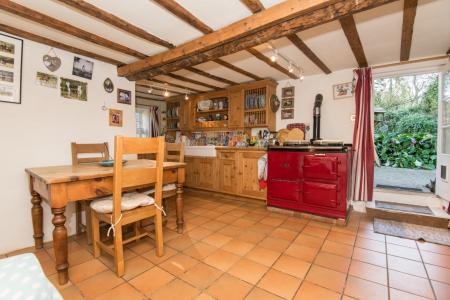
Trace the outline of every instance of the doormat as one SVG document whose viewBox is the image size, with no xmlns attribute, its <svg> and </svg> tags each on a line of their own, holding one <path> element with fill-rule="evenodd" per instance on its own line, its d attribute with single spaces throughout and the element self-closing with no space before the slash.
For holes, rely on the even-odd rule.
<svg viewBox="0 0 450 300">
<path fill-rule="evenodd" d="M 400 190 L 416 192 L 423 192 L 423 190 L 419 188 L 407 187 L 396 186 L 392 185 L 378 184 L 375 186 L 378 188 L 392 189 L 396 190 Z"/>
<path fill-rule="evenodd" d="M 374 221 L 374 232 L 415 240 L 423 240 L 429 242 L 450 246 L 450 229 L 432 227 L 388 220 L 375 218 Z"/>
<path fill-rule="evenodd" d="M 434 215 L 432 211 L 429 207 L 416 205 L 412 205 L 399 203 L 382 201 L 375 201 L 375 207 L 378 208 L 392 210 L 413 213 L 430 215 Z"/>
</svg>

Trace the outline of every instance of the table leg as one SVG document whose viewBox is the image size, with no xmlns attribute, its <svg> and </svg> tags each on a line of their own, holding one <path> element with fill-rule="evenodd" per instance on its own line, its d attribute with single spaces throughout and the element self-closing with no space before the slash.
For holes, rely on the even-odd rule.
<svg viewBox="0 0 450 300">
<path fill-rule="evenodd" d="M 35 249 L 39 249 L 43 248 L 43 209 L 41 205 L 42 200 L 40 196 L 37 192 L 33 191 L 31 192 L 32 196 L 31 202 L 32 204 L 31 212 L 32 216 L 33 228 L 34 233 L 33 235 L 35 242 Z"/>
<path fill-rule="evenodd" d="M 183 212 L 184 206 L 182 194 L 183 194 L 183 184 L 178 183 L 177 186 L 177 191 L 176 206 L 177 226 L 177 231 L 179 234 L 183 233 L 183 226 L 184 222 L 183 217 Z"/>
<path fill-rule="evenodd" d="M 68 249 L 67 230 L 65 226 L 66 217 L 64 215 L 65 207 L 60 208 L 52 208 L 53 217 L 52 222 L 55 227 L 53 231 L 53 244 L 55 253 L 56 263 L 56 269 L 58 273 L 58 280 L 60 285 L 65 285 L 68 281 Z"/>
</svg>

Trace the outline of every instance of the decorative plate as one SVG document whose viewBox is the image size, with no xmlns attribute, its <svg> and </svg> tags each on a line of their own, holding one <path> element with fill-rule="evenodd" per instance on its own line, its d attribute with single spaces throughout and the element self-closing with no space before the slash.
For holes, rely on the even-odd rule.
<svg viewBox="0 0 450 300">
<path fill-rule="evenodd" d="M 275 95 L 277 94 L 272 94 L 272 96 L 270 98 L 270 105 L 272 112 L 277 112 L 280 106 L 280 102 L 277 96 Z"/>
<path fill-rule="evenodd" d="M 111 79 L 110 78 L 106 78 L 103 84 L 104 88 L 106 92 L 111 93 L 114 91 L 114 85 Z"/>
</svg>

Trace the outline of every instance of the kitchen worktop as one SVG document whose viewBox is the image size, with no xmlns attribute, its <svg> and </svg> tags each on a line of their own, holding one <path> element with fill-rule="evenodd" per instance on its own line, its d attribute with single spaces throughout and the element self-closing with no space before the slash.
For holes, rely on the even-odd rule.
<svg viewBox="0 0 450 300">
<path fill-rule="evenodd" d="M 267 149 L 262 147 L 237 147 L 219 146 L 209 145 L 207 146 L 186 146 L 185 149 L 185 156 L 211 157 L 216 157 L 217 155 L 216 151 L 254 151 L 263 152 L 267 151 Z"/>
</svg>

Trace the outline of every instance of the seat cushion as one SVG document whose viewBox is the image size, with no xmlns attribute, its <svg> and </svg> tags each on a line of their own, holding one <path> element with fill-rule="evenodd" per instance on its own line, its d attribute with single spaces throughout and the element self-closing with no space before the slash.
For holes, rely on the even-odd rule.
<svg viewBox="0 0 450 300">
<path fill-rule="evenodd" d="M 176 184 L 172 183 L 171 184 L 167 184 L 163 185 L 163 192 L 172 191 L 172 190 L 176 190 L 177 188 Z M 145 191 L 145 193 L 150 194 L 154 194 L 155 192 L 155 188 L 153 188 L 147 191 Z"/>
<path fill-rule="evenodd" d="M 143 193 L 132 192 L 130 193 L 125 193 L 122 195 L 121 208 L 122 211 L 126 211 L 131 210 L 140 206 L 144 206 L 153 205 L 155 202 L 154 198 L 147 195 Z M 99 213 L 112 213 L 113 209 L 113 199 L 112 195 L 107 197 L 100 198 L 91 202 L 90 207 L 95 211 Z"/>
<path fill-rule="evenodd" d="M 63 298 L 47 278 L 44 273 L 38 260 L 34 254 L 28 253 L 0 259 L 0 299 L 31 299 L 54 300 L 63 300 Z"/>
</svg>

